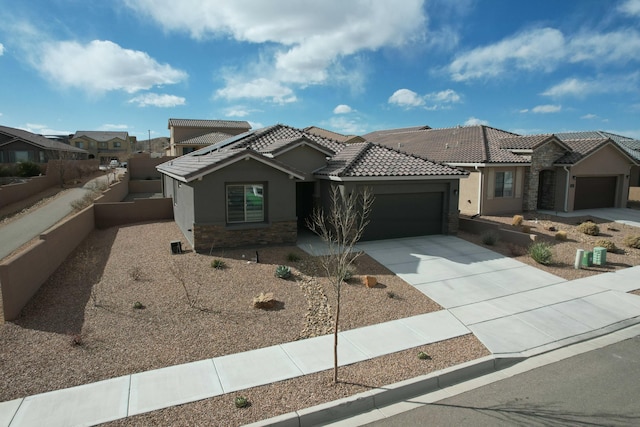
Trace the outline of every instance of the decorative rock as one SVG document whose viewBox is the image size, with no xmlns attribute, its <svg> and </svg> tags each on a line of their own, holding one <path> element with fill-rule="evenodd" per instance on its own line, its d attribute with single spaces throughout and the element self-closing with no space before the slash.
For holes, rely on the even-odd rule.
<svg viewBox="0 0 640 427">
<path fill-rule="evenodd" d="M 377 280 L 375 276 L 367 276 L 369 275 L 365 276 L 364 281 L 365 286 L 369 288 L 373 288 L 377 283 Z"/>
<path fill-rule="evenodd" d="M 276 301 L 274 298 L 273 293 L 270 292 L 265 294 L 261 292 L 260 295 L 253 298 L 253 307 L 261 309 L 272 309 L 274 306 Z"/>
</svg>

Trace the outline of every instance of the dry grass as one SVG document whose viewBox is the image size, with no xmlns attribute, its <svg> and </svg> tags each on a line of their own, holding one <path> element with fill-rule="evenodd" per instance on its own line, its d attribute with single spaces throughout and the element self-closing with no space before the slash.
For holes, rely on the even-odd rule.
<svg viewBox="0 0 640 427">
<path fill-rule="evenodd" d="M 16 321 L 0 326 L 0 361 L 4 374 L 0 379 L 0 401 L 134 373 L 288 342 L 330 330 L 334 297 L 333 289 L 322 275 L 317 260 L 294 247 L 258 248 L 260 263 L 254 262 L 255 249 L 221 251 L 206 255 L 189 252 L 179 255 L 170 254 L 170 241 L 183 238 L 174 222 L 133 225 L 94 231 L 44 285 Z M 246 392 L 252 403 L 250 410 L 237 413 L 230 395 L 163 411 L 123 422 L 137 424 L 167 424 L 167 415 L 198 424 L 208 424 L 212 410 L 219 411 L 226 424 L 246 423 L 351 394 L 486 355 L 487 351 L 473 336 L 469 336 L 424 347 L 438 357 L 426 364 L 416 358 L 417 350 L 388 356 L 341 369 L 340 378 L 346 383 L 329 386 L 331 374 L 327 372 L 270 385 Z M 357 273 L 376 276 L 379 283 L 375 288 L 368 289 L 356 278 L 343 287 L 341 329 L 345 330 L 442 309 L 438 305 L 364 254 L 356 263 Z M 252 308 L 252 299 L 261 292 L 272 292 L 278 303 L 272 311 Z M 294 275 L 286 281 L 274 276 L 278 264 L 290 265 Z M 210 265 L 214 259 L 224 260 L 225 268 L 215 269 Z M 301 259 L 294 262 L 287 261 L 292 252 Z M 139 301 L 145 308 L 134 308 Z M 324 303 L 326 311 L 317 310 Z"/>
</svg>

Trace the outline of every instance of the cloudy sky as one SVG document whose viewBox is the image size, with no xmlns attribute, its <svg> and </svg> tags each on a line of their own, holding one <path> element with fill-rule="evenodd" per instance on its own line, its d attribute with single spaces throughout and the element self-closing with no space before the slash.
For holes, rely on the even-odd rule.
<svg viewBox="0 0 640 427">
<path fill-rule="evenodd" d="M 32 0 L 28 1 L 0 0 L 0 124 L 41 133 L 73 133 L 78 130 L 125 130 L 141 139 L 168 135 L 168 118 L 248 120 L 255 128 L 280 123 L 301 127 L 315 125 L 346 134 L 361 134 L 379 129 L 421 125 L 441 127 L 480 123 L 523 134 L 586 130 L 604 130 L 640 139 L 640 0 L 523 1 L 503 0 L 215 0 Z"/>
</svg>

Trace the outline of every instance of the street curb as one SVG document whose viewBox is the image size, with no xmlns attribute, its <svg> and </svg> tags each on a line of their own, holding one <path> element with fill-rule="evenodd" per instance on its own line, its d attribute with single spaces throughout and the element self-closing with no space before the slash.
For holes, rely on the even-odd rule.
<svg viewBox="0 0 640 427">
<path fill-rule="evenodd" d="M 325 403 L 256 422 L 246 425 L 250 427 L 272 426 L 279 427 L 300 427 L 313 426 L 333 422 L 382 407 L 441 389 L 507 368 L 525 359 L 525 357 L 496 357 L 492 355 L 424 375 L 382 387 L 373 389 L 345 398 Z"/>
</svg>

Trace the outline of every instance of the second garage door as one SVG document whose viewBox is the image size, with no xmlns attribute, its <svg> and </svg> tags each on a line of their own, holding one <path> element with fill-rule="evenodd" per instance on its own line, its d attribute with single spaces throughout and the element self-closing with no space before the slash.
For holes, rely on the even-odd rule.
<svg viewBox="0 0 640 427">
<path fill-rule="evenodd" d="M 443 192 L 432 192 L 428 193 L 394 194 L 376 194 L 370 217 L 370 221 L 366 229 L 362 240 L 373 240 L 436 234 L 441 234 L 443 230 Z"/>
<path fill-rule="evenodd" d="M 600 208 L 615 207 L 616 192 L 617 180 L 617 176 L 606 176 L 604 177 L 577 177 L 576 180 L 574 210 Z"/>
</svg>

